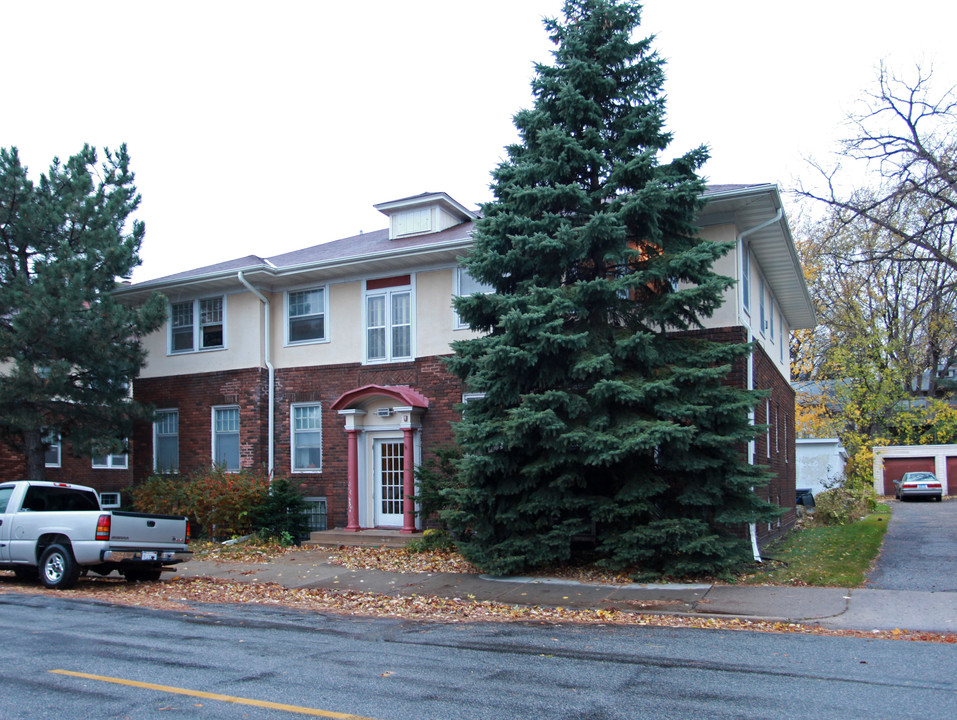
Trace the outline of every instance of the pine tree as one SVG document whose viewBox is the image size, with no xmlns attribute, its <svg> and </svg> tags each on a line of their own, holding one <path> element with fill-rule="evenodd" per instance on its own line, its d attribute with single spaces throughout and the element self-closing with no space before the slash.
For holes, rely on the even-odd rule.
<svg viewBox="0 0 957 720">
<path fill-rule="evenodd" d="M 463 262 L 473 277 L 494 287 L 494 292 L 457 299 L 456 312 L 484 336 L 454 344 L 448 367 L 483 399 L 469 403 L 457 428 L 463 483 L 445 517 L 469 560 L 491 572 L 508 573 L 569 559 L 576 535 L 596 532 L 598 551 L 608 566 L 672 575 L 726 571 L 748 555 L 740 524 L 773 517 L 774 510 L 751 491 L 767 477 L 746 461 L 745 448 L 755 434 L 747 415 L 759 396 L 729 385 L 728 372 L 750 352 L 748 345 L 713 342 L 693 332 L 719 306 L 732 279 L 715 274 L 711 265 L 731 247 L 698 238 L 695 223 L 705 183 L 696 173 L 708 156 L 703 146 L 665 164 L 658 159 L 672 138 L 664 129 L 663 63 L 648 40 L 631 39 L 640 21 L 639 3 L 609 0 L 567 0 L 563 19 L 544 21 L 556 47 L 553 66 L 538 65 L 533 83 L 534 106 L 515 115 L 520 142 L 507 148 L 508 158 L 493 171 L 493 199 L 475 224 L 473 253 Z"/>
<path fill-rule="evenodd" d="M 128 277 L 136 264 L 145 229 L 143 223 L 130 219 L 139 203 L 125 145 L 116 152 L 105 151 L 105 161 L 98 168 L 96 152 L 88 146 L 62 164 L 57 158 L 35 186 L 15 149 L 0 149 L 0 364 L 0 440 L 25 456 L 27 479 L 44 479 L 44 452 L 50 438 L 56 434 L 83 455 L 124 452 L 135 419 L 147 417 L 150 412 L 132 401 L 128 389 L 146 359 L 139 339 L 160 326 L 165 315 L 165 301 L 158 295 L 137 309 L 124 306 L 111 297 L 118 277 Z"/>
</svg>

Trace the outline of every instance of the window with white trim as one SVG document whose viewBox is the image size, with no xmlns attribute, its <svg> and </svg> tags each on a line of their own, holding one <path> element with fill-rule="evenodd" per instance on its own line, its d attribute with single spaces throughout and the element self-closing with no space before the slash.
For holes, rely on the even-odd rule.
<svg viewBox="0 0 957 720">
<path fill-rule="evenodd" d="M 770 337 L 772 344 L 775 340 L 775 303 L 773 297 L 769 297 L 769 327 Z"/>
<path fill-rule="evenodd" d="M 238 407 L 215 407 L 213 411 L 213 462 L 230 472 L 238 472 L 240 468 L 240 420 Z"/>
<path fill-rule="evenodd" d="M 92 460 L 92 467 L 95 469 L 128 469 L 128 455 L 125 453 L 101 454 L 94 453 Z"/>
<path fill-rule="evenodd" d="M 384 362 L 413 359 L 412 289 L 408 288 L 390 288 L 367 290 L 365 312 L 366 358 L 367 362 Z"/>
<path fill-rule="evenodd" d="M 178 440 L 178 410 L 163 410 L 158 412 L 154 425 L 154 471 L 160 473 L 176 473 L 179 469 Z"/>
<path fill-rule="evenodd" d="M 57 468 L 61 467 L 62 444 L 60 434 L 51 432 L 42 437 L 46 448 L 44 452 L 45 467 L 52 468 Z"/>
<path fill-rule="evenodd" d="M 477 293 L 489 294 L 495 291 L 492 285 L 475 280 L 468 272 L 466 268 L 458 267 L 455 274 L 455 283 L 454 294 L 457 296 L 467 296 Z M 469 327 L 468 323 L 463 322 L 458 313 L 453 311 L 454 315 L 454 329 L 466 329 Z"/>
<path fill-rule="evenodd" d="M 748 242 L 742 241 L 742 297 L 743 307 L 746 313 L 750 314 L 751 280 L 751 271 L 750 248 Z"/>
<path fill-rule="evenodd" d="M 786 329 L 783 315 L 779 315 L 779 321 L 781 338 L 781 342 L 779 344 L 779 356 L 781 364 L 783 365 L 785 361 L 785 346 L 789 344 L 789 335 Z"/>
<path fill-rule="evenodd" d="M 327 294 L 324 287 L 287 292 L 287 343 L 292 344 L 325 341 L 326 337 Z"/>
<path fill-rule="evenodd" d="M 223 348 L 225 339 L 224 328 L 225 305 L 223 296 L 219 296 L 182 302 L 170 303 L 169 338 L 169 350 L 171 354 Z"/>
<path fill-rule="evenodd" d="M 766 449 L 767 457 L 771 458 L 771 431 L 772 427 L 770 415 L 770 401 L 766 400 L 766 413 L 765 418 L 766 428 Z"/>
<path fill-rule="evenodd" d="M 759 275 L 759 329 L 762 335 L 764 335 L 767 328 L 766 311 L 766 294 L 765 281 L 763 277 Z"/>
<path fill-rule="evenodd" d="M 321 472 L 322 466 L 322 433 L 321 404 L 315 403 L 295 404 L 291 406 L 291 444 L 292 472 Z"/>
</svg>

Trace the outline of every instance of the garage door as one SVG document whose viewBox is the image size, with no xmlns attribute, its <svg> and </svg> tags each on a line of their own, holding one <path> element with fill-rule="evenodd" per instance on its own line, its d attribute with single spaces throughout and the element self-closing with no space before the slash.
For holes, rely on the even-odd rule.
<svg viewBox="0 0 957 720">
<path fill-rule="evenodd" d="M 893 496 L 895 492 L 894 480 L 900 479 L 905 472 L 935 472 L 935 462 L 934 458 L 884 458 L 884 495 Z M 957 472 L 953 477 L 957 478 Z"/>
<path fill-rule="evenodd" d="M 947 476 L 946 480 L 948 487 L 946 494 L 951 495 L 957 495 L 957 457 L 947 457 L 946 460 Z"/>
</svg>

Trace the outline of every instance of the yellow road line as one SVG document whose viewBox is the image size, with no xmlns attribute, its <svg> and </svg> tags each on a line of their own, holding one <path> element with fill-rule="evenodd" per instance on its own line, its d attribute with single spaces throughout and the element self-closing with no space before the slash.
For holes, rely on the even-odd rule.
<svg viewBox="0 0 957 720">
<path fill-rule="evenodd" d="M 56 669 L 48 672 L 52 673 L 134 687 L 238 704 L 286 711 L 327 718 L 334 718 L 338 720 L 375 720 L 366 717 L 355 715 L 258 700 L 237 697 L 155 684 L 64 670 Z"/>
</svg>

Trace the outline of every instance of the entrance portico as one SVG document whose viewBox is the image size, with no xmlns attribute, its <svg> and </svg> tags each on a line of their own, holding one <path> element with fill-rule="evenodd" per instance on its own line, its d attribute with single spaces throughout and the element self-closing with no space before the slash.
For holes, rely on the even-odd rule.
<svg viewBox="0 0 957 720">
<path fill-rule="evenodd" d="M 333 403 L 332 408 L 344 417 L 347 436 L 347 531 L 356 532 L 365 528 L 382 527 L 401 527 L 400 533 L 416 532 L 415 504 L 409 499 L 415 494 L 414 469 L 421 454 L 421 416 L 429 407 L 429 399 L 407 386 L 388 386 L 368 385 L 345 393 Z"/>
</svg>

